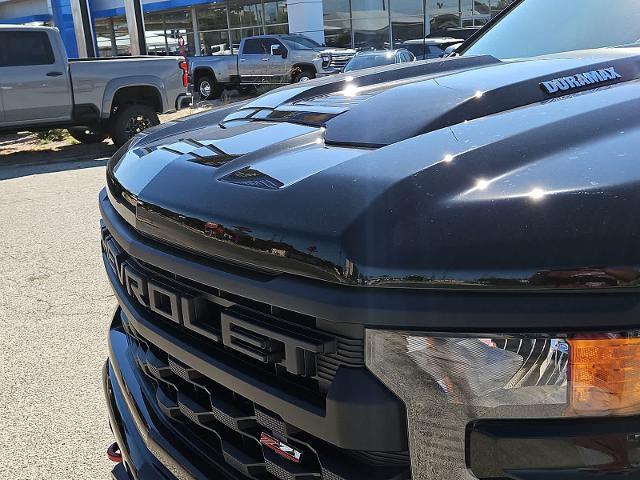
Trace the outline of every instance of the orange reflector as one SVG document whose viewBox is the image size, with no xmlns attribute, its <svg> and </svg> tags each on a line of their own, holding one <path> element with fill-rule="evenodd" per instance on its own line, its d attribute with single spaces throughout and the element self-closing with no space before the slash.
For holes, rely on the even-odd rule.
<svg viewBox="0 0 640 480">
<path fill-rule="evenodd" d="M 570 390 L 570 405 L 568 413 L 582 416 L 627 415 L 640 413 L 640 338 L 605 338 L 599 339 L 577 339 L 569 340 L 570 348 L 570 362 L 568 371 Z"/>
</svg>

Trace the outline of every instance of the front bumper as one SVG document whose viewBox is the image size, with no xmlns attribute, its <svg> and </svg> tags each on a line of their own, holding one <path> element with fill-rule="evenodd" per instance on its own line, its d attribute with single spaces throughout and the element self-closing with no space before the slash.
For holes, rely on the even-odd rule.
<svg viewBox="0 0 640 480">
<path fill-rule="evenodd" d="M 320 77 L 324 77 L 337 74 L 342 73 L 342 70 L 337 68 L 329 68 L 325 69 L 319 69 L 317 75 L 315 76 Z"/>
<path fill-rule="evenodd" d="M 177 438 L 168 439 L 165 435 L 169 431 L 160 411 L 145 400 L 144 383 L 138 380 L 139 373 L 129 351 L 130 346 L 122 326 L 121 311 L 118 307 L 115 313 L 108 336 L 109 346 L 109 359 L 103 367 L 103 387 L 107 402 L 110 424 L 123 456 L 123 462 L 115 467 L 112 473 L 113 480 L 173 480 L 213 478 L 223 480 L 231 480 L 236 478 L 223 468 L 211 463 L 206 466 L 206 476 L 202 466 L 196 466 L 193 459 L 176 449 Z"/>
</svg>

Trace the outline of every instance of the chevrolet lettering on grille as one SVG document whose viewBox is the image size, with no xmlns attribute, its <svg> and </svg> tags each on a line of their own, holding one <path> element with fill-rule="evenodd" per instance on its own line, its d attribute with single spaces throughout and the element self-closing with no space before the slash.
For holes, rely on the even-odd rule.
<svg viewBox="0 0 640 480">
<path fill-rule="evenodd" d="M 105 230 L 102 242 L 103 252 L 119 283 L 129 298 L 145 309 L 168 320 L 207 337 L 262 363 L 279 364 L 292 374 L 306 377 L 316 375 L 316 355 L 335 353 L 337 346 L 336 339 L 315 330 L 244 308 L 228 300 L 185 287 L 166 279 L 160 279 L 141 268 L 124 252 L 112 237 Z M 216 306 L 215 310 L 203 315 L 201 305 L 206 302 Z"/>
</svg>

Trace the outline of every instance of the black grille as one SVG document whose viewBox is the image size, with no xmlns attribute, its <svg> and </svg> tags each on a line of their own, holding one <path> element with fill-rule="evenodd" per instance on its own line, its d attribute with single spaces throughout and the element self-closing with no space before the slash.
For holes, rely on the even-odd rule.
<svg viewBox="0 0 640 480">
<path fill-rule="evenodd" d="M 147 405 L 172 426 L 169 439 L 179 438 L 182 445 L 205 463 L 216 457 L 238 471 L 240 476 L 262 480 L 361 479 L 409 479 L 409 457 L 406 451 L 364 451 L 355 449 L 389 445 L 389 437 L 400 431 L 400 437 L 389 450 L 402 450 L 406 445 L 401 438 L 406 421 L 396 399 L 373 378 L 364 366 L 364 329 L 357 325 L 339 324 L 272 305 L 193 281 L 131 257 L 121 249 L 107 230 L 103 229 L 104 260 L 111 271 L 121 304 L 130 310 L 121 320 L 129 338 L 132 354 L 139 369 Z M 261 436 L 267 434 L 303 454 L 298 464 L 260 442 Z M 237 378 L 250 378 L 261 390 L 257 393 L 221 377 L 210 368 L 212 362 Z M 185 351 L 205 354 L 209 360 L 199 364 L 203 372 L 183 362 L 196 362 Z M 384 407 L 371 410 L 369 405 L 379 405 L 361 399 L 370 391 Z M 358 427 L 371 418 L 371 436 L 360 435 Z M 285 405 L 304 406 L 302 416 L 292 416 Z M 261 394 L 267 390 L 279 398 L 274 402 Z M 352 380 L 364 387 L 354 391 Z M 307 432 L 293 424 L 307 424 Z M 282 398 L 292 398 L 291 403 L 281 403 Z M 270 411 L 262 402 L 279 412 Z M 359 406 L 351 410 L 345 404 Z"/>
<path fill-rule="evenodd" d="M 130 324 L 125 323 L 124 327 L 128 334 L 134 358 L 142 374 L 142 381 L 155 405 L 181 436 L 198 442 L 198 449 L 203 456 L 214 458 L 219 457 L 245 477 L 263 480 L 308 480 L 317 479 L 346 480 L 363 480 L 404 479 L 409 478 L 408 468 L 409 460 L 407 452 L 367 452 L 343 450 L 288 425 L 276 414 L 267 410 L 208 378 L 189 366 L 183 364 L 143 338 Z M 299 464 L 288 461 L 262 445 L 259 440 L 264 431 L 284 440 L 294 448 L 304 452 Z"/>
</svg>

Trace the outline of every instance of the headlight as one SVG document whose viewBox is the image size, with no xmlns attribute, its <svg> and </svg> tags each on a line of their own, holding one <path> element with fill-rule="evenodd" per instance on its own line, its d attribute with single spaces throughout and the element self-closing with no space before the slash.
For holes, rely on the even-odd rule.
<svg viewBox="0 0 640 480">
<path fill-rule="evenodd" d="M 322 53 L 324 54 L 321 54 L 322 63 L 322 67 L 325 68 L 329 67 L 332 59 L 331 54 L 327 53 Z"/>
<path fill-rule="evenodd" d="M 367 366 L 406 404 L 413 478 L 423 480 L 495 479 L 582 478 L 579 472 L 588 469 L 600 472 L 614 464 L 617 471 L 640 473 L 640 417 L 616 417 L 640 414 L 640 332 L 557 338 L 538 336 L 443 336 L 414 333 L 367 330 Z"/>
</svg>

